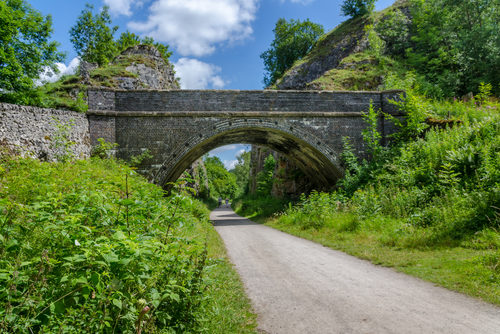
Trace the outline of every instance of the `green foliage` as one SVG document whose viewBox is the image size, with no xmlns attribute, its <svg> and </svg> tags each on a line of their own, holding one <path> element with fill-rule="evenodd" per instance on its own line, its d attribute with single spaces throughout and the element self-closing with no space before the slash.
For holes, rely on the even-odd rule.
<svg viewBox="0 0 500 334">
<path fill-rule="evenodd" d="M 127 30 L 126 32 L 122 33 L 116 41 L 116 47 L 118 52 L 121 52 L 125 50 L 130 47 L 143 44 L 144 45 L 148 45 L 155 46 L 159 50 L 162 55 L 164 60 L 167 61 L 173 53 L 169 49 L 169 45 L 159 43 L 154 41 L 152 37 L 147 36 L 141 39 L 140 36 L 130 32 Z"/>
<path fill-rule="evenodd" d="M 272 188 L 273 184 L 273 176 L 276 164 L 276 162 L 273 155 L 271 154 L 264 160 L 264 170 L 258 173 L 257 178 L 257 193 L 261 196 L 267 197 L 271 195 Z"/>
<path fill-rule="evenodd" d="M 239 193 L 244 194 L 248 193 L 249 189 L 250 175 L 250 166 L 251 152 L 245 152 L 240 155 L 236 157 L 238 161 L 234 169 L 233 173 L 236 178 L 236 182 L 240 190 Z"/>
<path fill-rule="evenodd" d="M 373 102 L 371 99 L 369 109 L 367 113 L 363 113 L 363 118 L 367 124 L 366 128 L 362 130 L 363 139 L 368 149 L 368 152 L 373 160 L 377 160 L 380 156 L 382 154 L 383 148 L 381 144 L 382 135 L 378 131 L 378 126 L 380 118 L 380 110 L 378 111 L 374 110 Z"/>
<path fill-rule="evenodd" d="M 324 34 L 324 30 L 323 26 L 312 22 L 308 19 L 304 21 L 296 20 L 292 19 L 288 21 L 281 17 L 277 22 L 274 30 L 273 30 L 275 37 L 271 44 L 271 47 L 260 55 L 264 62 L 265 69 L 267 72 L 263 80 L 264 86 L 267 87 L 275 83 L 292 66 L 295 61 L 304 57 L 312 48 L 320 36 Z"/>
<path fill-rule="evenodd" d="M 130 168 L 119 164 L 113 159 L 97 159 L 59 163 L 43 163 L 33 159 L 4 158 L 0 162 L 0 332 L 12 333 L 139 333 L 139 328 L 146 333 L 241 332 L 250 333 L 254 322 L 240 282 L 229 264 L 212 257 L 226 257 L 222 243 L 208 221 L 209 212 L 202 204 L 176 191 L 167 199 L 160 188 L 148 183 Z M 240 310 L 228 304 L 237 304 Z M 208 245 L 205 236 L 211 239 Z"/>
<path fill-rule="evenodd" d="M 179 194 L 167 200 L 168 206 L 164 206 L 162 190 L 143 182 L 131 169 L 116 164 L 113 160 L 56 164 L 39 163 L 35 160 L 15 159 L 2 162 L 6 174 L 2 183 L 0 207 L 1 231 L 0 259 L 2 287 L 1 302 L 4 306 L 0 327 L 7 332 L 56 332 L 63 328 L 77 332 L 134 333 L 140 312 L 144 313 L 145 327 L 151 330 L 194 328 L 203 290 L 202 276 L 207 259 L 203 244 L 186 247 L 187 243 L 177 232 L 181 225 L 196 223 L 189 212 L 189 200 Z"/>
<path fill-rule="evenodd" d="M 52 143 L 51 147 L 55 153 L 55 157 L 57 161 L 62 162 L 66 162 L 74 158 L 75 156 L 72 150 L 72 146 L 74 146 L 76 142 L 71 141 L 70 137 L 71 131 L 75 124 L 73 119 L 71 119 L 66 123 L 61 123 L 57 118 L 53 117 L 53 124 L 56 129 L 54 135 L 52 139 Z"/>
<path fill-rule="evenodd" d="M 148 149 L 146 149 L 139 155 L 135 156 L 131 156 L 129 163 L 128 161 L 129 166 L 134 167 L 136 167 L 140 165 L 144 160 L 149 159 L 154 157 Z"/>
<path fill-rule="evenodd" d="M 385 113 L 386 118 L 392 121 L 397 126 L 398 130 L 393 136 L 396 139 L 402 141 L 413 139 L 417 137 L 427 129 L 428 125 L 424 122 L 426 118 L 430 116 L 428 109 L 428 101 L 417 93 L 421 90 L 421 89 L 417 82 L 417 76 L 412 72 L 408 72 L 405 79 L 402 79 L 393 74 L 389 74 L 384 81 L 384 88 L 389 90 L 392 89 L 400 89 L 405 90 L 405 95 L 401 96 L 401 101 L 391 101 L 394 105 L 398 106 L 400 110 L 405 112 L 406 116 L 402 119 L 386 114 Z"/>
<path fill-rule="evenodd" d="M 278 212 L 283 212 L 291 202 L 291 199 L 285 198 L 263 197 L 257 194 L 244 194 L 233 200 L 231 203 L 233 210 L 238 214 L 246 217 L 258 222 L 262 221 Z"/>
<path fill-rule="evenodd" d="M 405 52 L 410 46 L 410 21 L 407 16 L 403 14 L 400 10 L 396 10 L 390 12 L 382 18 L 380 22 L 376 25 L 375 29 L 381 38 L 385 41 L 387 50 L 390 55 L 398 57 L 399 56 L 404 56 Z"/>
<path fill-rule="evenodd" d="M 100 13 L 93 15 L 94 5 L 86 4 L 84 9 L 79 16 L 77 22 L 70 30 L 71 41 L 77 54 L 81 60 L 89 62 L 95 62 L 102 66 L 107 65 L 114 57 L 116 53 L 116 45 L 114 41 L 114 33 L 118 30 L 118 26 L 112 27 L 108 26 L 113 22 L 108 12 L 109 7 L 105 5 Z"/>
<path fill-rule="evenodd" d="M 500 2 L 485 0 L 476 1 L 468 0 L 459 1 L 443 0 L 412 0 L 413 31 L 412 46 L 407 53 L 408 63 L 426 76 L 427 81 L 440 86 L 447 97 L 451 97 L 457 94 L 462 95 L 469 92 L 478 92 L 479 82 L 490 82 L 498 93 L 500 68 L 498 65 L 500 60 L 500 45 L 497 39 L 499 31 L 498 21 L 500 17 Z"/>
<path fill-rule="evenodd" d="M 210 191 L 212 197 L 216 198 L 220 197 L 225 198 L 232 198 L 236 197 L 239 193 L 239 189 L 236 181 L 236 177 L 231 173 L 226 170 L 223 163 L 219 158 L 215 156 L 214 157 L 204 156 L 204 161 L 208 176 Z"/>
<path fill-rule="evenodd" d="M 108 159 L 112 157 L 113 155 L 113 150 L 119 145 L 116 143 L 111 143 L 107 142 L 102 138 L 97 138 L 98 144 L 96 145 L 92 148 L 91 157 L 97 157 L 101 159 Z"/>
<path fill-rule="evenodd" d="M 354 18 L 365 15 L 371 13 L 374 9 L 376 0 L 344 0 L 341 6 L 341 15 L 344 16 Z"/>
<path fill-rule="evenodd" d="M 364 29 L 368 36 L 368 40 L 370 48 L 370 51 L 375 57 L 378 61 L 381 61 L 385 50 L 386 42 L 379 37 L 376 31 L 373 27 L 373 25 L 367 25 Z"/>
<path fill-rule="evenodd" d="M 50 40 L 53 32 L 51 15 L 44 16 L 24 0 L 7 0 L 0 2 L 0 39 L 1 43 L 0 52 L 0 91 L 13 93 L 17 93 L 18 99 L 23 100 L 22 93 L 31 90 L 34 85 L 34 80 L 47 70 L 57 73 L 58 69 L 55 63 L 64 61 L 66 54 L 57 51 L 59 43 Z M 0 99 L 4 102 L 4 94 L 1 94 Z"/>
</svg>

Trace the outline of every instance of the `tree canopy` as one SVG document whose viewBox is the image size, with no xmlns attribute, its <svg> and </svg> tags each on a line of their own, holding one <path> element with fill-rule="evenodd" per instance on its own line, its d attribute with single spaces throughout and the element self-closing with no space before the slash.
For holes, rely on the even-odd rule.
<svg viewBox="0 0 500 334">
<path fill-rule="evenodd" d="M 235 166 L 233 172 L 236 178 L 236 182 L 239 188 L 241 193 L 247 193 L 249 188 L 250 174 L 250 164 L 251 152 L 245 152 L 236 157 L 238 161 Z"/>
<path fill-rule="evenodd" d="M 53 32 L 51 15 L 44 16 L 23 0 L 6 0 L 0 2 L 0 90 L 7 92 L 20 92 L 28 90 L 34 87 L 34 81 L 47 70 L 57 73 L 58 69 L 55 63 L 64 61 L 67 54 L 57 51 L 59 43 L 49 40 Z"/>
<path fill-rule="evenodd" d="M 408 63 L 426 76 L 427 80 L 441 88 L 443 96 L 452 96 L 457 93 L 476 92 L 481 82 L 491 83 L 497 92 L 500 82 L 500 41 L 498 37 L 500 33 L 500 0 L 412 0 L 413 29 L 412 48 L 407 51 Z"/>
<path fill-rule="evenodd" d="M 105 5 L 100 13 L 93 15 L 94 5 L 86 4 L 84 9 L 78 17 L 76 24 L 70 30 L 71 41 L 77 54 L 81 60 L 98 63 L 101 66 L 108 63 L 116 54 L 116 44 L 114 40 L 114 33 L 118 30 L 118 26 L 110 27 L 112 21 L 108 11 L 109 7 Z"/>
<path fill-rule="evenodd" d="M 376 0 L 345 0 L 341 6 L 341 15 L 344 16 L 354 18 L 373 12 L 375 5 Z"/>
<path fill-rule="evenodd" d="M 271 44 L 271 47 L 260 55 L 264 62 L 265 69 L 267 72 L 263 80 L 264 86 L 267 87 L 275 83 L 292 66 L 295 61 L 304 57 L 311 49 L 319 37 L 323 35 L 325 31 L 323 26 L 312 22 L 308 19 L 304 21 L 296 20 L 292 19 L 288 21 L 281 17 L 277 22 L 274 31 L 275 37 Z"/>
<path fill-rule="evenodd" d="M 127 30 L 127 31 L 122 33 L 116 42 L 116 46 L 118 53 L 132 46 L 143 44 L 144 45 L 150 45 L 156 47 L 161 53 L 164 60 L 168 60 L 173 53 L 169 50 L 169 45 L 160 43 L 159 42 L 155 42 L 153 38 L 147 36 L 143 38 Z"/>
<path fill-rule="evenodd" d="M 208 155 L 203 158 L 205 165 L 207 171 L 210 189 L 212 196 L 217 197 L 222 196 L 220 197 L 227 198 L 225 197 L 234 198 L 239 194 L 239 190 L 238 186 L 236 182 L 236 178 L 233 174 L 226 170 L 224 165 L 221 160 L 217 157 L 209 157 Z"/>
</svg>

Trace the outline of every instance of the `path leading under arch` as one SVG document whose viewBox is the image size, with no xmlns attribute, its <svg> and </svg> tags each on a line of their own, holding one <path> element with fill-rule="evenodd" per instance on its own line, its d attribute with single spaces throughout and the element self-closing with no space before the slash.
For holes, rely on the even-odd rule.
<svg viewBox="0 0 500 334">
<path fill-rule="evenodd" d="M 456 334 L 489 333 L 500 333 L 500 308 L 476 300 L 461 294 L 437 287 L 432 284 L 345 254 L 250 221 L 237 215 L 229 207 L 213 210 L 211 217 L 218 232 L 224 240 L 230 257 L 241 277 L 258 316 L 259 329 L 270 334 L 397 333 L 452 333 Z"/>
</svg>

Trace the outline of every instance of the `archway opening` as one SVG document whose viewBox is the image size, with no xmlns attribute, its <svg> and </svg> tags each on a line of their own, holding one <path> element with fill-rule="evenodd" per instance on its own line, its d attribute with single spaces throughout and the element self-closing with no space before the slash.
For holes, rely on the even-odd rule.
<svg viewBox="0 0 500 334">
<path fill-rule="evenodd" d="M 297 129 L 290 129 L 290 131 L 262 126 L 264 127 L 238 127 L 224 131 L 202 138 L 193 137 L 192 146 L 185 146 L 172 153 L 156 176 L 155 182 L 167 190 L 171 189 L 171 183 L 176 181 L 191 164 L 205 154 L 219 147 L 232 144 L 246 144 L 264 146 L 280 153 L 294 163 L 309 179 L 314 184 L 316 189 L 325 191 L 333 188 L 337 180 L 343 176 L 343 170 L 340 166 L 340 162 L 333 150 L 320 141 L 309 135 L 302 133 L 297 133 Z"/>
</svg>

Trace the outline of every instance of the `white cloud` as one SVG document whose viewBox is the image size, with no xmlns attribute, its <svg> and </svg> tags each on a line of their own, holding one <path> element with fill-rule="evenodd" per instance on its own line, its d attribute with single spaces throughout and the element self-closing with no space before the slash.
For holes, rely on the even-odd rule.
<svg viewBox="0 0 500 334">
<path fill-rule="evenodd" d="M 224 160 L 224 165 L 227 170 L 231 170 L 235 168 L 235 164 L 236 165 L 238 161 L 236 160 Z"/>
<path fill-rule="evenodd" d="M 141 0 L 103 0 L 104 4 L 109 6 L 110 10 L 110 13 L 114 15 L 125 15 L 130 17 L 133 14 L 131 10 L 132 5 L 139 7 L 143 7 L 142 6 L 145 1 Z"/>
<path fill-rule="evenodd" d="M 209 152 L 209 155 L 212 156 L 220 154 L 224 152 L 233 150 L 237 149 L 237 145 L 227 145 L 225 146 L 219 147 Z"/>
<path fill-rule="evenodd" d="M 195 59 L 181 58 L 174 64 L 175 68 L 176 74 L 180 79 L 181 89 L 204 89 L 211 85 L 211 87 L 218 89 L 223 88 L 226 83 L 220 77 L 215 75 L 216 73 L 221 71 L 221 68 L 217 66 L 199 61 Z"/>
<path fill-rule="evenodd" d="M 40 79 L 36 81 L 36 85 L 40 85 L 44 82 L 54 82 L 58 80 L 62 75 L 70 75 L 75 74 L 75 72 L 77 68 L 80 63 L 80 61 L 78 58 L 74 58 L 69 64 L 68 66 L 62 63 L 56 63 L 57 66 L 60 72 L 59 74 L 55 74 L 49 69 L 48 69 L 43 73 L 40 75 Z"/>
<path fill-rule="evenodd" d="M 246 150 L 245 149 L 241 149 L 238 151 L 237 152 L 235 156 L 237 157 L 246 152 Z"/>
<path fill-rule="evenodd" d="M 156 0 L 149 9 L 151 13 L 145 22 L 128 22 L 128 28 L 152 37 L 157 41 L 169 43 L 176 48 L 179 53 L 184 56 L 191 55 L 199 56 L 214 53 L 216 44 L 240 41 L 250 37 L 253 32 L 250 24 L 256 18 L 255 14 L 258 8 L 258 0 Z M 121 1 L 119 0 L 105 0 L 109 1 Z M 130 0 L 120 0 L 125 2 Z"/>
</svg>

